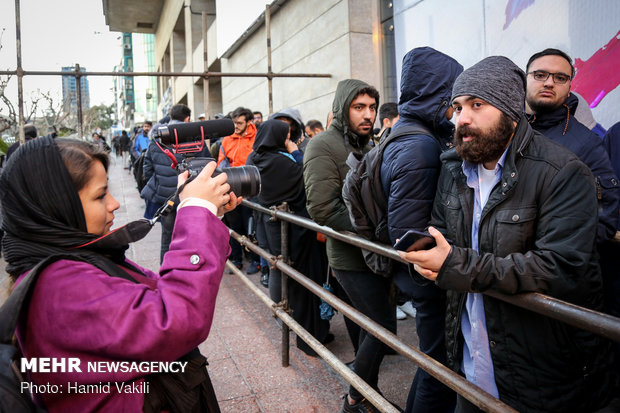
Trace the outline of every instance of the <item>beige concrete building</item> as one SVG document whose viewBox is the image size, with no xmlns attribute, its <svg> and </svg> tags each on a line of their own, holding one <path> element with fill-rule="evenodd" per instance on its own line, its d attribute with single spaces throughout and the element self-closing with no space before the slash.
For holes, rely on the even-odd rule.
<svg viewBox="0 0 620 413">
<path fill-rule="evenodd" d="M 330 109 L 337 83 L 345 78 L 358 78 L 376 87 L 382 93 L 382 101 L 388 89 L 394 95 L 394 85 L 385 85 L 391 78 L 384 73 L 385 26 L 382 22 L 388 2 L 377 0 L 276 0 L 270 3 L 272 72 L 277 73 L 296 73 L 329 74 L 329 78 L 296 77 L 274 78 L 272 83 L 274 112 L 290 106 L 300 110 L 304 120 L 315 118 L 324 121 Z M 209 71 L 229 73 L 268 73 L 267 32 L 264 12 L 256 18 L 235 42 L 218 57 L 216 0 L 104 0 L 104 13 L 111 30 L 129 32 L 147 32 L 155 34 L 155 59 L 158 72 L 201 72 L 205 70 L 202 20 L 202 11 L 207 12 L 207 55 Z M 261 112 L 266 116 L 269 112 L 268 81 L 266 77 L 209 77 L 209 115 L 221 112 L 226 113 L 241 105 Z M 164 113 L 173 103 L 184 103 L 191 107 L 195 118 L 205 110 L 204 78 L 200 77 L 160 77 L 158 81 L 158 116 Z"/>
</svg>

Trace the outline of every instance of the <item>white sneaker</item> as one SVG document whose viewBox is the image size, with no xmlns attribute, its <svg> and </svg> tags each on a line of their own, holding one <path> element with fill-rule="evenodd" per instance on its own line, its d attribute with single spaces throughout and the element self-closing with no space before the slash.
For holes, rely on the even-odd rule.
<svg viewBox="0 0 620 413">
<path fill-rule="evenodd" d="M 413 318 L 415 318 L 417 312 L 416 311 L 411 302 L 412 301 L 408 301 L 401 306 L 397 306 L 397 309 L 399 309 L 407 315 Z"/>
<path fill-rule="evenodd" d="M 401 320 L 406 319 L 407 316 L 397 305 L 396 310 L 396 316 L 397 320 Z"/>
</svg>

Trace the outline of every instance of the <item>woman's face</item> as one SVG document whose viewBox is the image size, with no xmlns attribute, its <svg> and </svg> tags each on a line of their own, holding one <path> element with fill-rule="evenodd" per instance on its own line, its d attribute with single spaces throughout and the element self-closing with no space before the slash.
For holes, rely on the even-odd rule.
<svg viewBox="0 0 620 413">
<path fill-rule="evenodd" d="M 107 234 L 112 226 L 114 218 L 114 212 L 120 205 L 116 199 L 109 193 L 108 188 L 107 174 L 102 163 L 98 161 L 94 161 L 89 170 L 90 179 L 87 183 L 78 193 L 81 200 L 87 226 L 87 232 L 100 236 Z"/>
</svg>

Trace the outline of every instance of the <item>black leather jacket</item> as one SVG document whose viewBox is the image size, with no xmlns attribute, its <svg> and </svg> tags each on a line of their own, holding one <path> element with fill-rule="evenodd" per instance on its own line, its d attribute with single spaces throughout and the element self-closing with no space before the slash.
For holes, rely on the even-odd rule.
<svg viewBox="0 0 620 413">
<path fill-rule="evenodd" d="M 595 249 L 597 218 L 597 202 L 593 177 L 588 168 L 571 152 L 534 131 L 522 117 L 507 153 L 501 180 L 493 190 L 484 208 L 480 222 L 478 253 L 471 248 L 471 237 L 473 206 L 473 190 L 467 186 L 461 160 L 453 149 L 440 156 L 443 163 L 431 223 L 455 244 L 437 276 L 437 285 L 448 290 L 446 333 L 449 365 L 458 372 L 461 368 L 463 341 L 460 323 L 467 292 L 497 291 L 506 294 L 539 292 L 586 307 L 597 309 L 601 306 L 601 279 Z M 500 399 L 520 411 L 535 412 L 591 411 L 607 402 L 609 393 L 608 342 L 593 334 L 485 295 L 484 300 L 489 342 Z"/>
</svg>

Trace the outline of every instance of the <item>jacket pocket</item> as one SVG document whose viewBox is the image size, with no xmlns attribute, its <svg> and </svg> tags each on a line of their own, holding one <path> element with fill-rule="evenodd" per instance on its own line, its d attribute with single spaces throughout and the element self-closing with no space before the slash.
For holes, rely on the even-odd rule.
<svg viewBox="0 0 620 413">
<path fill-rule="evenodd" d="M 444 214 L 444 221 L 446 226 L 444 235 L 448 238 L 458 243 L 457 235 L 458 231 L 462 224 L 461 214 L 462 216 L 462 207 L 459 198 L 453 194 L 448 192 L 443 192 L 440 200 Z"/>
<path fill-rule="evenodd" d="M 500 209 L 495 212 L 495 249 L 494 254 L 503 258 L 511 253 L 519 252 L 523 253 L 533 248 L 535 239 L 537 211 L 536 207 L 523 207 L 519 208 Z"/>
</svg>

